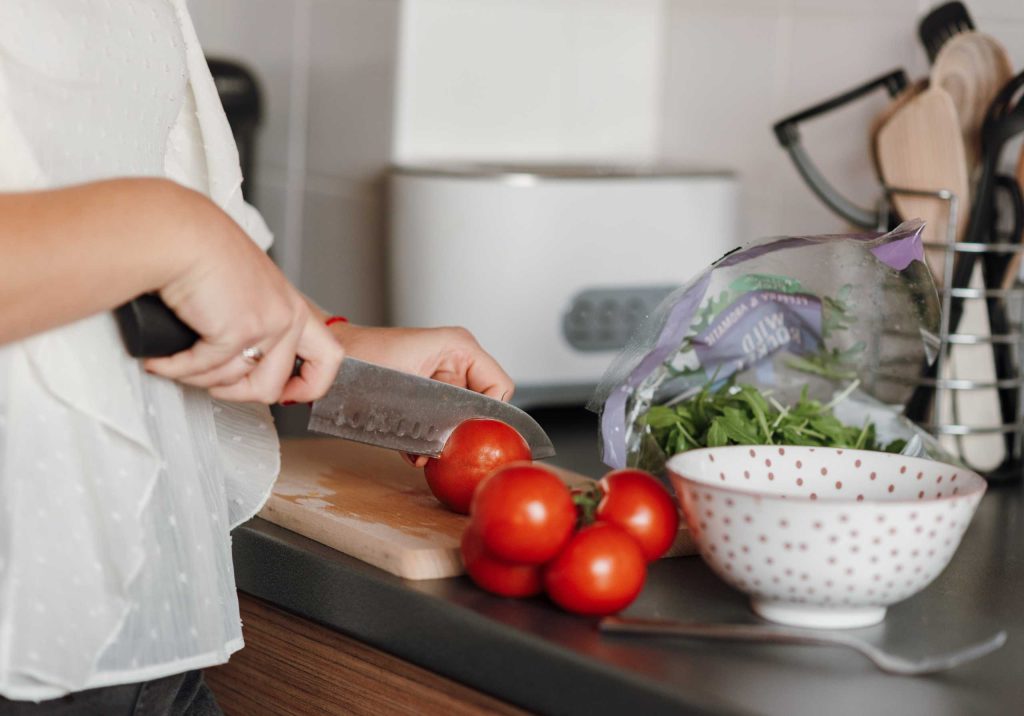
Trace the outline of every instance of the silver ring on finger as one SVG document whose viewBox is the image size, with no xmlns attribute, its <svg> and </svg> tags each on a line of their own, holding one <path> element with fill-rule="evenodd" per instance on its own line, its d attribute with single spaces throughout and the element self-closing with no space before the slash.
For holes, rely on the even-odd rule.
<svg viewBox="0 0 1024 716">
<path fill-rule="evenodd" d="M 248 363 L 252 365 L 256 365 L 264 358 L 264 352 L 259 347 L 253 346 L 244 348 L 241 352 L 241 357 Z"/>
</svg>

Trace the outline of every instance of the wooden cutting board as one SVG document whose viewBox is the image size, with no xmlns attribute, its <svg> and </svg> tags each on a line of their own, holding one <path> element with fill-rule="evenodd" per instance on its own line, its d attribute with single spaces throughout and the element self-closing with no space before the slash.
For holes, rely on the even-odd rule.
<svg viewBox="0 0 1024 716">
<path fill-rule="evenodd" d="M 416 580 L 456 576 L 464 573 L 459 555 L 459 540 L 469 518 L 444 509 L 429 492 L 421 470 L 407 465 L 395 452 L 330 438 L 282 439 L 281 473 L 260 517 L 401 577 Z M 696 548 L 683 525 L 675 543 L 666 556 L 696 554 Z M 569 485 L 586 480 L 585 476 L 555 468 Z"/>
</svg>

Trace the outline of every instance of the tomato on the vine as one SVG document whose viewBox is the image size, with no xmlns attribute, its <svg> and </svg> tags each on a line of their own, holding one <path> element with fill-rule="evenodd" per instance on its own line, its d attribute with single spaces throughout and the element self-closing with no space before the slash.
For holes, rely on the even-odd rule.
<svg viewBox="0 0 1024 716">
<path fill-rule="evenodd" d="M 493 470 L 505 464 L 531 459 L 531 451 L 528 444 L 516 430 L 501 421 L 489 419 L 471 419 L 458 425 L 446 442 L 440 456 L 435 459 L 430 459 L 424 469 L 428 486 L 436 498 L 453 511 L 464 514 L 468 513 L 475 488 Z"/>
<path fill-rule="evenodd" d="M 463 564 L 469 577 L 480 587 L 492 593 L 507 597 L 526 597 L 538 594 L 542 591 L 542 568 L 538 565 L 512 563 L 498 559 L 487 551 L 478 533 L 473 528 L 468 528 L 463 533 L 460 548 Z"/>
<path fill-rule="evenodd" d="M 675 502 L 668 492 L 652 474 L 636 469 L 620 469 L 608 473 L 599 482 L 603 495 L 596 509 L 596 519 L 617 525 L 628 532 L 639 544 L 647 561 L 653 561 L 665 553 L 672 544 L 677 534 L 679 517 Z"/>
<path fill-rule="evenodd" d="M 646 561 L 639 545 L 625 530 L 613 524 L 598 522 L 577 532 L 560 553 L 545 569 L 544 586 L 550 598 L 562 608 L 579 614 L 597 616 L 616 613 L 630 604 L 641 591 L 646 577 Z"/>
<path fill-rule="evenodd" d="M 471 507 L 471 528 L 478 531 L 487 550 L 496 557 L 507 561 L 528 564 L 538 564 L 548 561 L 556 556 L 570 537 L 576 521 L 576 510 L 569 490 L 557 475 L 546 468 L 532 464 L 514 464 L 500 468 L 485 479 L 475 492 Z"/>
</svg>

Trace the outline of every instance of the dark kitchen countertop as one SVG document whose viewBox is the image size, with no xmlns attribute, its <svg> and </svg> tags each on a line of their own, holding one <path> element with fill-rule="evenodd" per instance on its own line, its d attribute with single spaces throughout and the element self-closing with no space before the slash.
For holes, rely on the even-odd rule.
<svg viewBox="0 0 1024 716">
<path fill-rule="evenodd" d="M 883 624 L 853 632 L 893 651 L 911 656 L 961 646 L 1005 628 L 1010 638 L 1001 651 L 943 674 L 915 678 L 886 676 L 853 651 L 828 647 L 774 646 L 599 635 L 593 621 L 564 614 L 540 598 L 522 601 L 499 599 L 476 589 L 466 578 L 420 581 L 402 579 L 257 518 L 234 531 L 235 569 L 240 589 L 410 661 L 529 710 L 548 714 L 610 714 L 749 713 L 794 716 L 827 712 L 830 716 L 877 714 L 923 715 L 1019 713 L 1024 706 L 1024 507 L 1020 485 L 991 487 L 949 568 L 923 592 L 891 608 Z M 754 622 L 744 596 L 717 579 L 696 556 L 658 561 L 652 566 L 644 591 L 625 615 L 699 621 Z M 536 411 L 559 451 L 557 462 L 589 475 L 600 474 L 594 418 L 579 409 Z"/>
</svg>

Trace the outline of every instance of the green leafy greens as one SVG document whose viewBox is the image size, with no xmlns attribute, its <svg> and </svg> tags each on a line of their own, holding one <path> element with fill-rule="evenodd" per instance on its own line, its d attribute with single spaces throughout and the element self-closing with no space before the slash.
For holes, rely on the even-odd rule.
<svg viewBox="0 0 1024 716">
<path fill-rule="evenodd" d="M 906 440 L 897 440 L 884 445 L 877 441 L 874 424 L 868 421 L 861 427 L 845 425 L 832 414 L 832 407 L 856 388 L 856 381 L 828 405 L 809 399 L 805 388 L 798 402 L 787 408 L 753 386 L 728 383 L 713 391 L 708 385 L 692 398 L 671 406 L 652 406 L 641 419 L 655 441 L 667 456 L 690 449 L 731 445 L 794 445 L 832 447 L 898 452 L 905 446 Z"/>
</svg>

